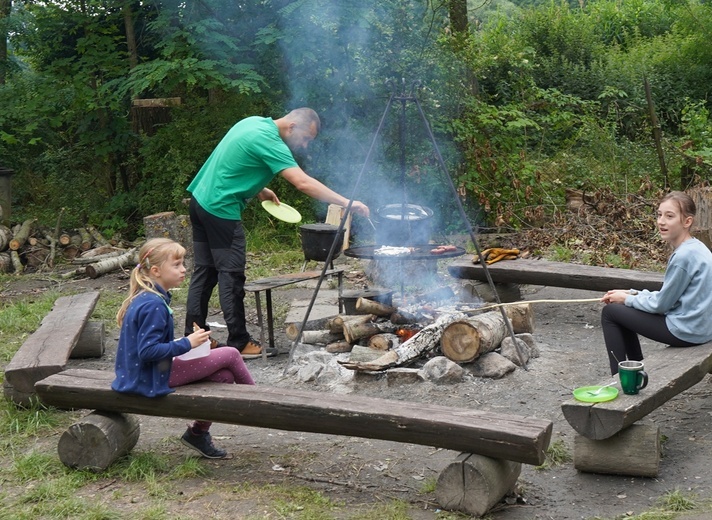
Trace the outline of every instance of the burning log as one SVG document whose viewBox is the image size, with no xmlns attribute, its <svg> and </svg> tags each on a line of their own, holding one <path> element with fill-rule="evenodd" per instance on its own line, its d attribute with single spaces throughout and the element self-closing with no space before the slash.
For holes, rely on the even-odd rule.
<svg viewBox="0 0 712 520">
<path fill-rule="evenodd" d="M 327 328 L 334 333 L 343 333 L 345 322 L 356 323 L 366 323 L 375 320 L 376 316 L 371 314 L 366 314 L 362 315 L 339 315 L 327 321 Z"/>
<path fill-rule="evenodd" d="M 458 363 L 468 363 L 485 353 L 493 351 L 499 346 L 506 335 L 507 330 L 504 319 L 499 311 L 493 311 L 449 324 L 443 331 L 441 342 L 441 350 L 447 358 Z"/>
<path fill-rule="evenodd" d="M 403 310 L 397 310 L 391 314 L 389 319 L 392 323 L 401 325 L 404 324 L 413 324 L 418 322 L 418 317 L 413 314 Z"/>
<path fill-rule="evenodd" d="M 359 323 L 345 322 L 343 333 L 346 340 L 350 343 L 354 343 L 362 338 L 367 338 L 380 333 L 390 333 L 395 332 L 396 326 L 390 323 Z"/>
<path fill-rule="evenodd" d="M 371 336 L 368 340 L 367 346 L 372 349 L 384 351 L 397 347 L 400 343 L 401 339 L 397 334 L 387 333 L 382 333 Z"/>
<path fill-rule="evenodd" d="M 388 351 L 380 357 L 370 362 L 338 361 L 341 365 L 348 369 L 360 371 L 381 371 L 396 366 L 401 366 L 410 363 L 429 351 L 434 349 L 439 345 L 443 330 L 446 326 L 455 321 L 462 320 L 466 316 L 460 313 L 454 313 L 441 316 L 432 324 L 424 328 L 411 338 L 394 349 Z"/>
<path fill-rule="evenodd" d="M 372 314 L 378 316 L 389 316 L 398 310 L 394 307 L 390 306 L 377 301 L 361 297 L 359 297 L 356 302 L 355 309 L 361 314 Z"/>
</svg>

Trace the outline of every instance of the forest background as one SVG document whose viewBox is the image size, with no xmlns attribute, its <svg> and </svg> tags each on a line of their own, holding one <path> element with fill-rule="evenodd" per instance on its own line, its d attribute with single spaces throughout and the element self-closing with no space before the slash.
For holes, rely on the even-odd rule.
<svg viewBox="0 0 712 520">
<path fill-rule="evenodd" d="M 518 229 L 542 225 L 565 206 L 565 189 L 640 194 L 707 183 L 712 173 L 712 122 L 709 114 L 712 67 L 712 3 L 701 0 L 580 0 L 571 2 L 526 0 L 259 0 L 135 1 L 82 0 L 42 1 L 0 0 L 0 167 L 12 170 L 12 222 L 33 218 L 51 228 L 64 207 L 63 226 L 94 224 L 107 237 L 137 238 L 142 232 L 142 216 L 171 209 L 185 214 L 185 188 L 223 135 L 237 120 L 250 115 L 279 117 L 294 107 L 312 106 L 322 117 L 322 134 L 299 160 L 306 171 L 346 195 L 353 195 L 375 208 L 390 202 L 414 202 L 434 208 L 441 232 L 456 231 L 461 224 L 416 103 L 397 101 L 386 111 L 391 94 L 416 94 L 471 221 L 487 226 Z M 280 180 L 273 186 L 282 199 L 297 207 L 309 222 L 321 219 L 326 210 Z M 244 218 L 259 227 L 270 226 L 298 241 L 296 231 L 264 218 L 253 205 Z M 360 182 L 356 183 L 373 143 L 374 155 Z M 168 107 L 140 107 L 157 102 Z"/>
</svg>

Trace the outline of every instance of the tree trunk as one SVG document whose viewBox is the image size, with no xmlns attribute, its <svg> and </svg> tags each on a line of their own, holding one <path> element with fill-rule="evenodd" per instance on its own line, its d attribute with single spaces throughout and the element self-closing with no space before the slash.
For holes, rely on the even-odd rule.
<svg viewBox="0 0 712 520">
<path fill-rule="evenodd" d="M 102 247 L 87 251 L 84 252 L 81 257 L 75 258 L 71 263 L 81 265 L 95 263 L 104 260 L 121 256 L 126 254 L 126 250 L 116 250 L 112 247 L 102 246 Z M 94 254 L 90 254 L 94 251 L 108 250 L 108 252 Z"/>
<path fill-rule="evenodd" d="M 28 239 L 30 235 L 32 227 L 36 219 L 28 219 L 23 222 L 19 230 L 15 233 L 13 238 L 9 241 L 9 249 L 13 251 L 19 250 L 25 243 Z"/>
<path fill-rule="evenodd" d="M 0 85 L 5 85 L 8 67 L 8 56 L 7 52 L 8 48 L 7 41 L 7 27 L 4 22 L 10 16 L 12 5 L 12 0 L 0 0 L 0 26 L 4 28 L 2 32 L 0 32 Z"/>
<path fill-rule="evenodd" d="M 60 460 L 68 467 L 79 469 L 84 469 L 96 472 L 104 471 L 118 458 L 129 453 L 136 444 L 140 433 L 140 423 L 134 415 L 115 413 L 93 412 L 74 424 L 61 435 L 58 445 L 58 452 Z"/>
<path fill-rule="evenodd" d="M 441 350 L 447 358 L 458 363 L 468 363 L 485 353 L 495 350 L 501 343 L 507 332 L 506 325 L 499 311 L 493 311 L 450 324 L 443 331 L 441 342 Z"/>
<path fill-rule="evenodd" d="M 70 355 L 71 358 L 99 358 L 104 354 L 105 346 L 105 326 L 103 321 L 88 321 L 84 327 Z"/>
<path fill-rule="evenodd" d="M 467 0 L 448 0 L 448 11 L 451 28 L 453 33 L 465 33 L 468 29 L 468 23 Z"/>
<path fill-rule="evenodd" d="M 642 477 L 657 477 L 661 456 L 659 427 L 651 424 L 636 423 L 610 438 L 603 440 L 592 440 L 577 434 L 575 438 L 574 453 L 574 466 L 577 470 L 590 473 L 637 476 Z"/>
<path fill-rule="evenodd" d="M 131 2 L 125 2 L 122 7 L 122 12 L 124 21 L 125 33 L 127 45 L 130 69 L 135 68 L 138 64 L 138 54 L 134 28 L 133 14 L 131 10 Z"/>
<path fill-rule="evenodd" d="M 95 264 L 91 264 L 86 267 L 85 271 L 88 276 L 93 279 L 97 278 L 101 275 L 126 266 L 137 263 L 136 252 L 135 248 L 130 250 L 123 255 L 116 257 L 103 260 Z"/>
<path fill-rule="evenodd" d="M 379 316 L 389 316 L 398 310 L 395 307 L 389 306 L 374 300 L 370 300 L 362 297 L 358 297 L 355 307 L 358 313 L 363 314 L 371 314 Z"/>
</svg>

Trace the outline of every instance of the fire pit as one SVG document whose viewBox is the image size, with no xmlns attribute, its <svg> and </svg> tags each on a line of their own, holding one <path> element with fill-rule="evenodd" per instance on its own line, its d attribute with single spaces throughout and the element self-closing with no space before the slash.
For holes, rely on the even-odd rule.
<svg viewBox="0 0 712 520">
<path fill-rule="evenodd" d="M 407 247 L 408 252 L 403 251 L 403 254 L 379 254 L 379 250 L 383 247 L 378 245 L 360 246 L 347 249 L 344 251 L 344 255 L 355 258 L 374 260 L 423 261 L 430 261 L 458 257 L 466 253 L 465 248 L 453 246 L 451 250 L 437 253 L 433 252 L 440 246 L 433 244 L 426 244 Z"/>
</svg>

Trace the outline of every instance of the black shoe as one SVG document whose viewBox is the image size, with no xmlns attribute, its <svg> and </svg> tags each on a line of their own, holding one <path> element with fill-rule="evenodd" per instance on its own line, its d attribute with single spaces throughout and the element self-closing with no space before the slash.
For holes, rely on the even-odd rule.
<svg viewBox="0 0 712 520">
<path fill-rule="evenodd" d="M 194 434 L 190 426 L 182 436 L 181 439 L 182 444 L 199 452 L 203 457 L 213 459 L 222 459 L 227 457 L 227 451 L 214 447 L 210 433 L 206 432 L 201 434 Z"/>
<path fill-rule="evenodd" d="M 242 356 L 244 360 L 260 358 L 265 347 L 262 346 L 260 342 L 252 338 L 243 346 L 238 348 Z M 266 357 L 272 357 L 278 355 L 278 349 L 270 347 L 266 347 Z"/>
</svg>

